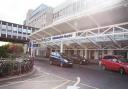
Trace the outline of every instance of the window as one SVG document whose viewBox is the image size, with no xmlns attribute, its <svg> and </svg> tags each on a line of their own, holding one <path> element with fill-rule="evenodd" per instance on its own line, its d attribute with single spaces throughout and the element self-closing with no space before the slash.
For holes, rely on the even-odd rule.
<svg viewBox="0 0 128 89">
<path fill-rule="evenodd" d="M 2 29 L 6 29 L 6 25 L 2 25 Z"/>
<path fill-rule="evenodd" d="M 114 59 L 116 57 L 112 56 L 106 56 L 102 59 Z"/>
</svg>

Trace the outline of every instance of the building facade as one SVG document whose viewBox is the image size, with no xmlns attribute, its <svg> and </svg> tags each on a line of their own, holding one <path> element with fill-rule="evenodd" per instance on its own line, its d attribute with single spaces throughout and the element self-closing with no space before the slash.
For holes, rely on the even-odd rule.
<svg viewBox="0 0 128 89">
<path fill-rule="evenodd" d="M 93 9 L 98 7 L 105 8 L 103 7 L 108 6 L 106 8 L 113 5 L 113 4 L 117 4 L 122 0 L 106 0 L 108 1 L 104 0 L 94 0 L 96 1 L 92 0 L 69 0 L 71 1 L 67 0 L 65 2 L 58 6 L 54 8 L 53 15 L 53 20 L 55 21 L 61 19 L 65 19 L 65 17 L 71 16 L 72 18 L 72 15 L 78 14 L 82 12 L 82 11 L 86 11 L 85 12 L 92 9 L 93 11 Z"/>
<path fill-rule="evenodd" d="M 22 43 L 27 42 L 29 42 L 29 40 L 28 36 L 33 32 L 39 29 L 37 28 L 36 28 L 28 26 L 18 24 L 4 21 L 0 20 L 0 40 L 3 41 L 18 42 Z"/>
<path fill-rule="evenodd" d="M 47 28 L 43 28 L 38 31 L 33 33 L 30 37 L 30 38 L 34 37 L 36 38 L 30 41 L 37 41 L 40 45 L 40 47 L 34 48 L 34 52 L 39 53 L 38 49 L 44 49 L 43 53 L 40 54 L 48 54 L 52 51 L 58 51 L 63 52 L 69 55 L 76 54 L 78 54 L 85 57 L 89 59 L 98 59 L 104 56 L 105 55 L 113 55 L 115 54 L 122 55 L 128 58 L 128 27 L 128 16 L 127 18 L 128 12 L 127 14 L 128 6 L 128 1 L 126 0 L 106 0 L 108 1 L 102 0 L 72 0 L 68 1 L 68 0 L 66 2 L 55 8 L 54 7 L 53 14 L 53 23 L 49 26 Z"/>
<path fill-rule="evenodd" d="M 38 28 L 43 28 L 48 25 L 52 23 L 53 19 L 52 20 L 53 16 L 53 11 L 52 7 L 47 6 L 43 4 L 42 4 L 34 10 L 28 10 L 28 12 L 26 16 L 26 21 L 25 19 L 24 23 L 26 26 L 30 26 Z"/>
</svg>

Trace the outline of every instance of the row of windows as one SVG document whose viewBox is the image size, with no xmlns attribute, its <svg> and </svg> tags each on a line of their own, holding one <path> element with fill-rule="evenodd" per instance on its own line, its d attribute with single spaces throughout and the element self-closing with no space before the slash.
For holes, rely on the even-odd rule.
<svg viewBox="0 0 128 89">
<path fill-rule="evenodd" d="M 7 30 L 7 34 L 8 33 L 12 33 L 25 34 L 31 34 L 29 33 L 23 32 L 17 31 L 19 32 L 15 31 Z M 6 35 L 6 30 L 4 28 L 3 30 L 2 28 L 1 33 L 5 33 Z"/>
<path fill-rule="evenodd" d="M 18 33 L 23 34 L 21 33 L 26 34 L 30 35 L 32 33 L 29 33 L 18 31 L 19 32 L 15 31 L 7 30 L 7 34 L 8 33 L 16 33 L 20 34 Z M 6 35 L 6 30 L 4 28 L 3 30 L 2 28 L 1 33 L 5 33 Z"/>
<path fill-rule="evenodd" d="M 111 1 L 107 0 L 109 1 L 103 0 L 77 0 L 77 1 L 72 3 L 72 4 L 69 5 L 57 12 L 53 14 L 53 19 L 56 20 L 57 18 L 69 15 L 74 14 L 82 10 L 88 9 L 99 6 L 102 5 L 100 6 L 105 6 L 106 4 L 106 6 L 113 3 L 114 1 L 117 2 L 120 0 L 109 0 Z"/>
<path fill-rule="evenodd" d="M 46 13 L 44 13 L 42 14 L 33 20 L 29 22 L 30 26 L 32 23 L 33 25 L 38 22 L 39 23 L 41 22 L 39 21 L 44 21 L 45 18 L 46 20 Z"/>
<path fill-rule="evenodd" d="M 32 33 L 32 31 L 27 29 L 25 29 L 14 27 L 13 28 L 10 26 L 2 25 L 2 30 L 3 28 L 5 32 L 7 28 L 8 31 L 13 31 L 11 30 L 18 32 L 16 31 L 20 32 L 27 33 Z"/>
<path fill-rule="evenodd" d="M 77 12 L 81 10 L 83 6 L 82 7 L 83 4 L 81 0 L 78 1 L 71 4 L 59 11 L 55 13 L 54 12 L 53 19 L 54 19 L 58 18 L 62 16 L 72 14 Z"/>
</svg>

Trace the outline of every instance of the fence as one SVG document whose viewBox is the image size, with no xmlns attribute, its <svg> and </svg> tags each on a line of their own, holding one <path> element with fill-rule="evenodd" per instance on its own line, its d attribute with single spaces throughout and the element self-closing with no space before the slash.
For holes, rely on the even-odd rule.
<svg viewBox="0 0 128 89">
<path fill-rule="evenodd" d="M 32 71 L 34 63 L 34 59 L 30 58 L 25 60 L 20 61 L 22 60 L 18 61 L 18 59 L 16 60 L 6 60 L 4 59 L 5 60 L 1 59 L 0 62 L 0 77 L 4 77 L 9 76 L 18 75 L 26 73 Z"/>
</svg>

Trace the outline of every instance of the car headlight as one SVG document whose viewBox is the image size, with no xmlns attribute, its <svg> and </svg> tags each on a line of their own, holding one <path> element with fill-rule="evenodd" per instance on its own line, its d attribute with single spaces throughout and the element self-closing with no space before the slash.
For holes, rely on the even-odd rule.
<svg viewBox="0 0 128 89">
<path fill-rule="evenodd" d="M 85 62 L 87 60 L 82 60 Z"/>
<path fill-rule="evenodd" d="M 68 60 L 64 59 L 64 62 L 68 62 Z"/>
</svg>

